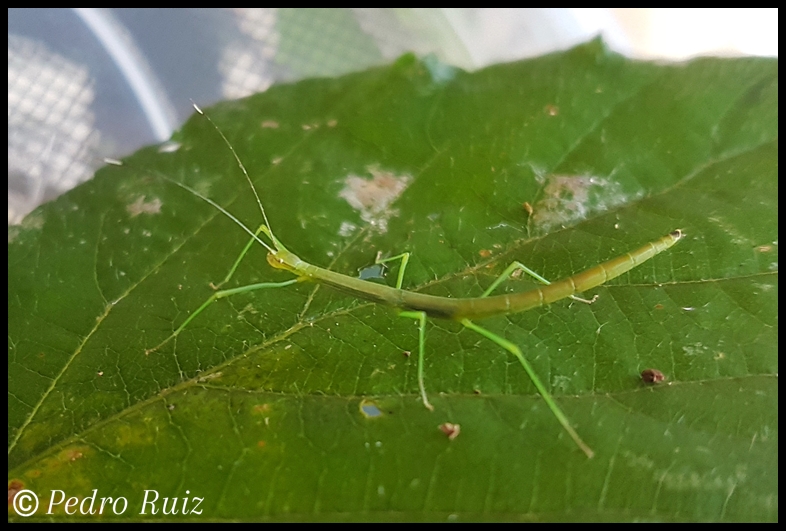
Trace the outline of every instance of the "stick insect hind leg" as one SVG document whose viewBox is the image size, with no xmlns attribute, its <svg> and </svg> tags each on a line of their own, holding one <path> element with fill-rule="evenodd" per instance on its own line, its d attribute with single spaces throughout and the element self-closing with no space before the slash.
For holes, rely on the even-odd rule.
<svg viewBox="0 0 786 531">
<path fill-rule="evenodd" d="M 480 297 L 486 297 L 491 293 L 505 280 L 513 275 L 517 271 L 523 271 L 545 285 L 550 285 L 551 282 L 518 261 L 514 261 L 509 265 L 489 287 L 484 292 Z M 587 304 L 593 304 L 597 299 L 599 295 L 595 295 L 592 299 L 584 299 L 573 295 L 568 296 L 573 300 Z"/>
<path fill-rule="evenodd" d="M 513 343 L 474 323 L 468 319 L 461 319 L 461 324 L 487 338 L 514 355 L 519 361 L 548 406 L 559 422 L 582 451 L 591 459 L 594 455 L 593 450 L 581 439 L 536 373 L 519 348 Z M 434 408 L 429 401 L 425 390 L 424 379 L 425 338 L 426 312 L 420 311 L 400 311 L 398 315 L 402 317 L 414 319 L 419 322 L 418 382 L 420 392 L 423 403 L 426 408 L 433 411 Z M 517 261 L 507 267 L 480 297 L 486 297 L 505 280 L 518 270 L 525 272 L 545 285 L 551 284 L 548 280 Z M 401 263 L 397 279 L 396 288 L 401 289 L 404 272 L 410 257 L 409 253 L 402 254 L 383 259 L 377 259 L 375 263 L 383 263 L 400 259 Z M 597 295 L 590 300 L 580 298 L 575 296 L 570 296 L 575 300 L 585 303 L 590 304 L 597 299 Z"/>
<path fill-rule="evenodd" d="M 465 318 L 460 321 L 463 326 L 480 334 L 514 355 L 519 361 L 540 394 L 558 421 L 581 450 L 590 458 L 594 457 L 594 452 L 580 437 L 570 424 L 566 416 L 554 400 L 547 388 L 542 382 L 517 345 L 486 329 Z M 517 261 L 513 261 L 480 297 L 486 297 L 505 280 L 518 270 L 525 272 L 545 285 L 551 285 L 549 281 Z M 570 295 L 571 299 L 591 305 L 597 298 L 597 294 L 589 300 Z"/>
<path fill-rule="evenodd" d="M 473 330 L 487 338 L 514 355 L 519 361 L 548 406 L 559 422 L 582 451 L 591 459 L 594 455 L 593 450 L 582 440 L 578 434 L 570 424 L 567 418 L 550 394 L 520 350 L 516 345 L 465 318 L 460 321 L 466 328 Z"/>
</svg>

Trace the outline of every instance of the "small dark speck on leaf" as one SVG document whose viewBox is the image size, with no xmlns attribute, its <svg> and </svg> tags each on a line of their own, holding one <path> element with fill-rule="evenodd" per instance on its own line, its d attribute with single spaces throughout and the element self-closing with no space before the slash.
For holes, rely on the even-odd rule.
<svg viewBox="0 0 786 531">
<path fill-rule="evenodd" d="M 666 379 L 665 375 L 660 371 L 656 369 L 645 369 L 641 374 L 641 378 L 645 383 L 652 384 L 656 384 L 662 382 Z"/>
</svg>

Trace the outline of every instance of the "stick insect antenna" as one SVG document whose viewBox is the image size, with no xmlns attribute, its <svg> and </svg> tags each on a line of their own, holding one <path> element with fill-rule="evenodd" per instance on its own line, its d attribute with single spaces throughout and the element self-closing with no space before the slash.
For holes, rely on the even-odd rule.
<svg viewBox="0 0 786 531">
<path fill-rule="evenodd" d="M 200 109 L 195 102 L 191 101 L 196 112 L 205 117 L 221 137 L 231 152 L 252 190 L 263 217 L 265 226 L 266 226 L 273 240 L 276 241 L 269 223 L 266 213 L 256 189 L 248 173 L 246 168 L 233 147 L 221 130 L 213 121 L 213 120 Z"/>
<path fill-rule="evenodd" d="M 275 255 L 277 251 L 261 239 L 243 223 L 224 208 L 211 199 L 188 186 L 169 177 L 157 171 L 155 173 L 161 178 L 189 192 L 193 195 L 201 199 L 214 207 L 252 236 L 252 238 L 267 249 L 271 253 Z M 278 241 L 274 239 L 273 242 Z"/>
</svg>

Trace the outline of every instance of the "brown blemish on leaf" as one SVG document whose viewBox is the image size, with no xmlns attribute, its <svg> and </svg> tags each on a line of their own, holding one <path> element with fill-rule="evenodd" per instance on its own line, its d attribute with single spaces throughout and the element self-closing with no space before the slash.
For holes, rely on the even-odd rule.
<svg viewBox="0 0 786 531">
<path fill-rule="evenodd" d="M 11 480 L 8 484 L 8 505 L 11 506 L 16 495 L 19 491 L 23 490 L 25 485 L 19 480 Z"/>
<path fill-rule="evenodd" d="M 663 382 L 666 378 L 664 374 L 660 371 L 656 369 L 645 369 L 641 374 L 641 378 L 643 382 L 650 384 L 657 384 Z"/>
<path fill-rule="evenodd" d="M 460 433 L 460 425 L 446 422 L 437 427 L 447 436 L 450 441 L 454 440 Z"/>
</svg>

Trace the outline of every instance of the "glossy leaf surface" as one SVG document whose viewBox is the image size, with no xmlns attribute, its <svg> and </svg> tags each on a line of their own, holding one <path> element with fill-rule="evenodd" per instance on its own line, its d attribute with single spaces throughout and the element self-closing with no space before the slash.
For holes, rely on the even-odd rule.
<svg viewBox="0 0 786 531">
<path fill-rule="evenodd" d="M 566 301 L 524 313 L 494 317 L 480 323 L 520 346 L 596 457 L 589 461 L 563 431 L 514 358 L 457 323 L 431 320 L 427 334 L 426 384 L 436 411 L 428 412 L 418 400 L 416 372 L 417 328 L 390 310 L 311 283 L 239 295 L 212 305 L 176 340 L 146 355 L 211 294 L 210 283 L 222 280 L 249 238 L 244 231 L 208 204 L 159 176 L 182 181 L 223 206 L 253 230 L 262 216 L 231 152 L 205 118 L 195 115 L 166 149 L 149 148 L 99 172 L 92 181 L 32 213 L 20 227 L 9 228 L 9 491 L 27 487 L 40 495 L 43 518 L 56 488 L 69 496 L 126 497 L 129 507 L 118 517 L 107 507 L 102 519 L 443 520 L 776 520 L 778 511 L 777 318 L 777 61 L 703 59 L 671 66 L 629 61 L 592 42 L 569 51 L 470 73 L 405 55 L 393 65 L 339 78 L 305 81 L 205 110 L 229 139 L 254 180 L 278 238 L 306 261 L 355 277 L 382 255 L 413 252 L 404 287 L 447 297 L 477 296 L 515 259 L 556 281 L 629 251 L 679 228 L 688 236 L 675 247 L 587 295 L 600 295 L 592 306 Z M 227 286 L 288 280 L 292 275 L 269 268 L 262 248 L 253 248 Z M 638 375 L 648 367 L 663 371 L 668 381 L 647 387 Z M 499 292 L 531 289 L 535 284 L 519 277 L 504 283 Z M 182 515 L 184 499 L 203 498 L 200 514 Z M 437 428 L 447 421 L 461 426 L 454 441 Z M 64 502 L 48 518 L 67 519 Z M 396 267 L 381 281 L 393 285 Z"/>
</svg>

